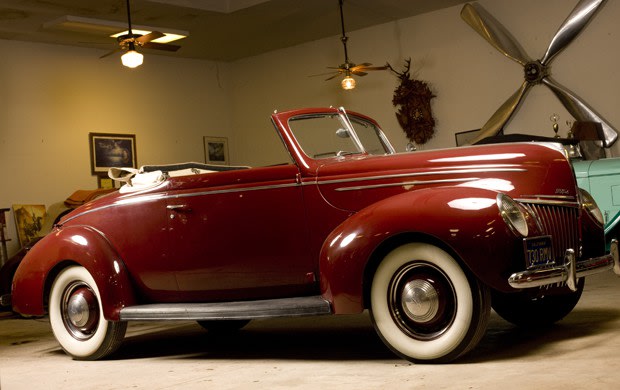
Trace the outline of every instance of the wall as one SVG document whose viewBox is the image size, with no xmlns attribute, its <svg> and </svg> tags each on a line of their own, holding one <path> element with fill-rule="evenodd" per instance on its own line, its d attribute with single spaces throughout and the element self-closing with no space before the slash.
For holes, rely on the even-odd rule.
<svg viewBox="0 0 620 390">
<path fill-rule="evenodd" d="M 437 96 L 431 103 L 437 121 L 435 137 L 420 149 L 431 149 L 455 146 L 454 133 L 480 128 L 509 96 L 523 83 L 523 67 L 505 57 L 486 42 L 460 18 L 461 5 L 443 10 L 348 33 L 350 60 L 359 63 L 367 61 L 380 66 L 387 61 L 401 71 L 405 58 L 412 57 L 414 74 L 431 85 Z M 280 146 L 269 127 L 268 115 L 272 110 L 315 105 L 343 105 L 349 109 L 363 112 L 377 119 L 399 150 L 403 150 L 407 141 L 396 121 L 391 101 L 397 78 L 387 72 L 375 72 L 358 79 L 358 87 L 351 91 L 342 91 L 339 86 L 340 77 L 327 82 L 321 77 L 307 76 L 327 71 L 326 66 L 336 66 L 343 62 L 342 46 L 337 36 L 290 48 L 244 59 L 231 64 L 231 92 L 236 114 L 233 118 L 234 150 L 232 154 L 238 158 L 254 157 L 248 164 L 263 164 Z M 597 111 L 611 124 L 620 130 L 620 111 L 616 109 L 620 96 L 620 77 L 616 69 L 620 59 L 617 41 L 620 31 L 616 18 L 620 13 L 620 1 L 608 1 L 578 38 L 553 60 L 551 72 L 554 79 L 570 89 Z M 572 0 L 520 0 L 488 0 L 479 2 L 507 28 L 532 58 L 541 58 L 555 33 L 577 2 Z M 573 119 L 546 86 L 535 86 L 506 129 L 506 133 L 525 133 L 549 136 L 554 135 L 549 117 L 554 113 L 560 114 L 560 133 L 565 136 L 567 131 L 566 119 Z M 613 155 L 620 155 L 619 142 L 611 148 Z"/>
<path fill-rule="evenodd" d="M 232 164 L 264 165 L 286 161 L 287 157 L 268 118 L 272 111 L 311 106 L 340 106 L 367 114 L 378 120 L 399 151 L 403 150 L 407 141 L 396 121 L 391 101 L 397 78 L 388 72 L 375 72 L 358 80 L 358 87 L 352 91 L 340 90 L 339 79 L 324 81 L 325 76 L 309 77 L 343 62 L 342 44 L 337 36 L 225 64 L 203 61 L 148 55 L 143 67 L 132 71 L 121 66 L 117 58 L 97 59 L 104 51 L 0 40 L 0 100 L 0 165 L 3 171 L 0 193 L 0 208 L 16 203 L 49 204 L 64 199 L 75 189 L 96 187 L 96 179 L 91 176 L 87 142 L 89 132 L 136 133 L 139 164 L 203 160 L 202 135 L 228 136 Z M 352 62 L 390 63 L 400 70 L 406 57 L 414 59 L 412 69 L 417 78 L 429 82 L 437 96 L 433 101 L 433 110 L 437 121 L 435 137 L 420 149 L 431 149 L 455 146 L 454 132 L 480 128 L 494 112 L 523 82 L 522 67 L 501 55 L 460 19 L 458 6 L 349 33 L 349 55 Z M 620 96 L 618 66 L 620 55 L 617 42 L 620 26 L 615 19 L 620 13 L 620 1 L 610 1 L 571 45 L 553 61 L 552 76 L 581 97 L 612 124 L 620 129 L 620 110 L 616 109 Z M 481 0 L 481 4 L 505 26 L 532 57 L 540 58 L 560 25 L 575 5 L 577 0 Z M 545 86 L 534 87 L 507 129 L 507 133 L 520 132 L 552 136 L 553 132 L 549 118 L 554 112 L 560 115 L 561 134 L 566 135 L 566 121 L 570 116 Z M 613 155 L 620 156 L 619 141 L 612 149 Z M 9 235 L 16 238 L 10 215 Z M 18 248 L 14 239 L 10 248 L 13 253 Z"/>
<path fill-rule="evenodd" d="M 143 66 L 134 70 L 123 67 L 118 56 L 98 59 L 106 51 L 0 40 L 0 127 L 0 166 L 2 170 L 0 181 L 0 208 L 10 207 L 14 204 L 50 204 L 62 201 L 77 189 L 92 189 L 97 187 L 96 177 L 91 175 L 88 142 L 88 132 L 136 134 L 138 165 L 187 161 L 204 161 L 202 137 L 206 135 L 228 136 L 230 121 L 227 112 L 230 102 L 225 83 L 226 67 L 214 62 L 178 59 L 147 54 Z M 8 234 L 12 238 L 8 252 L 13 253 L 19 248 L 11 212 L 9 219 Z"/>
</svg>

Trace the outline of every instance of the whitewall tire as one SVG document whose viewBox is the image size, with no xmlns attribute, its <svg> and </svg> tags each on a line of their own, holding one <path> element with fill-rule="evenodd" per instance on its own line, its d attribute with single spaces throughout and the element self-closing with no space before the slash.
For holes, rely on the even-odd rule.
<svg viewBox="0 0 620 390">
<path fill-rule="evenodd" d="M 392 250 L 380 263 L 373 277 L 370 296 L 370 312 L 373 323 L 380 337 L 398 355 L 408 360 L 416 362 L 447 362 L 453 360 L 466 353 L 478 343 L 486 329 L 490 312 L 490 300 L 488 288 L 466 273 L 455 259 L 443 250 L 435 246 L 423 243 L 409 243 Z"/>
<path fill-rule="evenodd" d="M 107 321 L 103 314 L 99 290 L 93 278 L 85 268 L 80 266 L 70 266 L 61 271 L 54 281 L 50 292 L 49 305 L 49 314 L 50 322 L 54 335 L 65 352 L 78 360 L 94 360 L 102 358 L 114 352 L 121 344 L 126 331 L 127 323 Z"/>
</svg>

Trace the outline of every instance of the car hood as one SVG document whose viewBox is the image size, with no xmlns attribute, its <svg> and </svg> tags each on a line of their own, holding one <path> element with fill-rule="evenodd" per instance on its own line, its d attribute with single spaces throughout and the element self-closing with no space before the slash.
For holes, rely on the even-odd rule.
<svg viewBox="0 0 620 390">
<path fill-rule="evenodd" d="M 469 187 L 481 188 L 505 193 L 515 198 L 544 197 L 553 196 L 576 201 L 576 187 L 573 171 L 559 144 L 541 143 L 516 143 L 514 144 L 487 145 L 380 156 L 354 156 L 331 160 L 318 168 L 316 182 L 323 197 L 335 207 L 351 211 L 357 211 L 379 200 L 405 192 L 410 192 L 434 187 L 459 186 L 465 189 Z"/>
</svg>

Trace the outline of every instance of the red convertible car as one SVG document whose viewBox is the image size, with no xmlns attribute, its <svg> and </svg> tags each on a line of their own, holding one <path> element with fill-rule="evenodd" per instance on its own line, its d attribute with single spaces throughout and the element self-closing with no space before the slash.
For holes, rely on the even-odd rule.
<svg viewBox="0 0 620 390">
<path fill-rule="evenodd" d="M 121 170 L 112 173 L 126 183 L 119 191 L 86 204 L 62 218 L 55 228 L 29 251 L 16 272 L 12 287 L 12 309 L 26 316 L 49 316 L 53 332 L 63 349 L 75 359 L 98 359 L 113 353 L 123 340 L 128 320 L 195 320 L 208 329 L 236 329 L 257 318 L 350 314 L 368 310 L 379 337 L 398 355 L 414 362 L 448 362 L 472 350 L 485 332 L 491 307 L 514 324 L 534 326 L 555 322 L 569 313 L 579 300 L 586 275 L 613 270 L 620 275 L 617 242 L 606 252 L 601 213 L 590 195 L 577 187 L 574 173 L 562 147 L 552 143 L 515 143 L 396 154 L 376 122 L 363 115 L 331 107 L 274 113 L 271 120 L 290 157 L 290 163 L 256 168 L 190 164 L 142 167 L 139 171 Z"/>
</svg>

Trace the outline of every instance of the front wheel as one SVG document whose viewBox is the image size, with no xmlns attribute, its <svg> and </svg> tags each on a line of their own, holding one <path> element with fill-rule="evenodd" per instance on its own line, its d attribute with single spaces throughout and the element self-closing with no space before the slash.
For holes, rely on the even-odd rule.
<svg viewBox="0 0 620 390">
<path fill-rule="evenodd" d="M 370 313 L 375 329 L 386 345 L 398 355 L 408 360 L 416 362 L 446 362 L 451 361 L 465 354 L 477 344 L 485 332 L 490 313 L 490 297 L 488 288 L 466 273 L 455 259 L 442 249 L 432 245 L 421 243 L 409 243 L 401 246 L 391 251 L 378 266 L 372 281 L 370 299 Z"/>
<path fill-rule="evenodd" d="M 496 291 L 491 292 L 492 300 L 492 307 L 502 318 L 518 326 L 527 327 L 550 325 L 560 320 L 570 313 L 578 303 L 585 285 L 585 278 L 580 278 L 577 284 L 577 291 L 571 291 L 566 287 L 552 289 L 548 291 L 542 290 L 537 290 L 533 292 L 525 290 L 513 293 L 503 293 Z"/>
<path fill-rule="evenodd" d="M 70 266 L 59 273 L 52 285 L 49 302 L 49 314 L 50 322 L 54 335 L 65 352 L 78 360 L 94 360 L 102 358 L 114 352 L 121 344 L 126 331 L 127 323 L 108 321 L 104 318 L 99 291 L 93 277 L 83 266 Z"/>
</svg>

